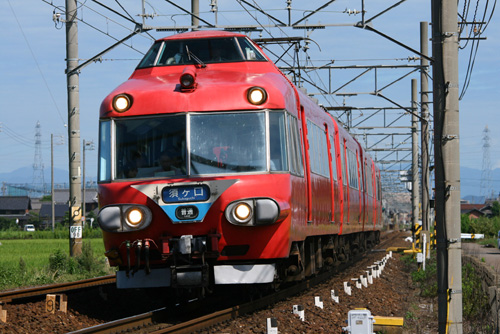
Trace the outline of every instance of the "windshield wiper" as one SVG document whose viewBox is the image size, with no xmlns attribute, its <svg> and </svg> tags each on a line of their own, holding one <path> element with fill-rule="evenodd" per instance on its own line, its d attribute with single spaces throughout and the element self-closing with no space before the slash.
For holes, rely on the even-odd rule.
<svg viewBox="0 0 500 334">
<path fill-rule="evenodd" d="M 206 66 L 206 64 L 201 61 L 195 54 L 190 51 L 187 45 L 186 44 L 186 49 L 188 58 L 191 62 L 191 58 L 192 58 L 203 68 L 207 67 Z"/>
</svg>

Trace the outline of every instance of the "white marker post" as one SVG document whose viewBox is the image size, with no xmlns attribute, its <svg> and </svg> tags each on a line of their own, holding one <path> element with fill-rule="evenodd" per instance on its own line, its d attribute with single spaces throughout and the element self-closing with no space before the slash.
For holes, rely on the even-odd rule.
<svg viewBox="0 0 500 334">
<path fill-rule="evenodd" d="M 336 295 L 334 290 L 332 288 L 331 293 L 331 298 L 334 302 L 338 304 L 339 302 L 339 296 Z"/>
<path fill-rule="evenodd" d="M 344 282 L 344 290 L 347 295 L 351 296 L 351 287 L 349 282 Z"/>
<path fill-rule="evenodd" d="M 267 318 L 267 330 L 266 334 L 278 334 L 278 330 L 277 319 L 275 318 Z"/>
<path fill-rule="evenodd" d="M 301 321 L 305 321 L 304 307 L 301 305 L 293 305 L 293 314 L 298 315 L 301 320 Z"/>
<path fill-rule="evenodd" d="M 323 309 L 323 302 L 320 296 L 315 296 L 315 306 L 320 308 Z"/>
</svg>

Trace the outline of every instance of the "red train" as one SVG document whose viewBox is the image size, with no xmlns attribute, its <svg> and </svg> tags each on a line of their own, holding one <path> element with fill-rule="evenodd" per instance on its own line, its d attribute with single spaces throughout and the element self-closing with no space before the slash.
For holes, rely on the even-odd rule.
<svg viewBox="0 0 500 334">
<path fill-rule="evenodd" d="M 337 265 L 378 242 L 382 222 L 380 172 L 358 142 L 347 133 L 334 118 L 290 82 L 256 44 L 245 35 L 219 31 L 199 31 L 175 35 L 156 41 L 128 80 L 106 97 L 100 108 L 99 185 L 99 224 L 103 230 L 106 254 L 112 266 L 118 266 L 117 283 L 118 288 L 157 287 L 192 288 L 228 284 L 278 283 L 302 279 L 328 267 Z"/>
</svg>

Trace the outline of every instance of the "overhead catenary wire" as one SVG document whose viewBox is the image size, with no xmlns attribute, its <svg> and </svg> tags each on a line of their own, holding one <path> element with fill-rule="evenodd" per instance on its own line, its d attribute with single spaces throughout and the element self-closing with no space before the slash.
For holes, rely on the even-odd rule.
<svg viewBox="0 0 500 334">
<path fill-rule="evenodd" d="M 44 75 L 37 60 L 30 44 L 19 21 L 15 11 L 10 2 L 10 0 L 7 0 L 7 1 L 15 19 L 18 26 L 24 39 L 37 68 L 52 101 L 57 112 L 61 120 L 63 127 L 66 123 L 59 109 L 56 101 Z"/>
</svg>

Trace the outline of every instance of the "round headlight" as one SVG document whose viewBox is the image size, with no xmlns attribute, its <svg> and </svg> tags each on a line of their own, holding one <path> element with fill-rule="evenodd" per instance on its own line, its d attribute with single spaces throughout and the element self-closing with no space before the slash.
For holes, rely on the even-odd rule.
<svg viewBox="0 0 500 334">
<path fill-rule="evenodd" d="M 130 96 L 126 94 L 120 94 L 116 96 L 115 96 L 113 100 L 113 106 L 114 110 L 121 113 L 126 111 L 130 108 L 132 104 L 132 100 Z"/>
<path fill-rule="evenodd" d="M 248 90 L 247 97 L 248 101 L 252 104 L 257 105 L 263 104 L 266 100 L 267 99 L 267 95 L 266 90 L 260 87 L 252 87 Z"/>
<path fill-rule="evenodd" d="M 182 75 L 181 74 L 180 81 L 181 87 L 187 89 L 189 88 L 193 88 L 195 81 L 195 80 L 194 76 L 190 73 L 186 73 Z"/>
<path fill-rule="evenodd" d="M 240 222 L 248 222 L 250 219 L 252 214 L 252 210 L 249 204 L 245 203 L 240 203 L 235 206 L 233 213 L 236 220 Z"/>
<path fill-rule="evenodd" d="M 143 211 L 137 208 L 132 208 L 127 211 L 127 222 L 128 222 L 130 226 L 137 226 L 142 223 L 144 214 L 143 215 Z"/>
</svg>

